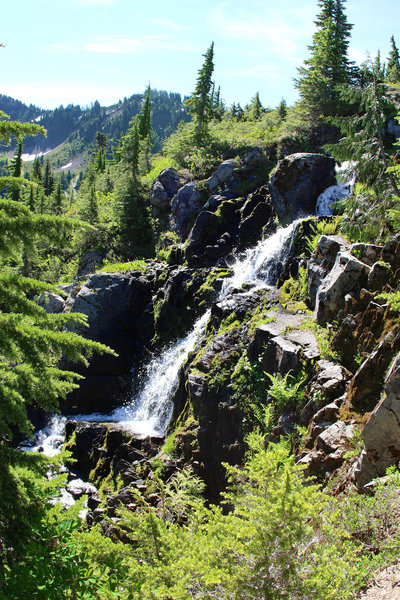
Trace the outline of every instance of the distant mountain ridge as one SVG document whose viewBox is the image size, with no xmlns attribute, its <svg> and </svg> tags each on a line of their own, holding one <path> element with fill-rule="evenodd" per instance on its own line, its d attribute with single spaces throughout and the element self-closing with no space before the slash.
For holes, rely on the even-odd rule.
<svg viewBox="0 0 400 600">
<path fill-rule="evenodd" d="M 94 147 L 94 138 L 97 131 L 101 131 L 107 135 L 110 141 L 110 147 L 127 131 L 130 121 L 140 110 L 143 100 L 143 94 L 135 94 L 109 107 L 102 107 L 97 100 L 89 107 L 83 109 L 78 105 L 61 106 L 52 110 L 44 110 L 32 104 L 28 106 L 19 100 L 0 94 L 0 110 L 9 115 L 11 119 L 26 122 L 37 122 L 44 126 L 47 131 L 47 137 L 39 136 L 24 139 L 24 153 L 31 154 L 38 154 L 57 149 L 52 159 L 58 158 L 58 162 L 68 161 L 79 155 L 86 154 Z M 190 121 L 180 93 L 152 90 L 151 95 L 152 107 L 153 151 L 159 150 L 164 139 L 170 135 L 177 127 L 181 120 Z"/>
</svg>

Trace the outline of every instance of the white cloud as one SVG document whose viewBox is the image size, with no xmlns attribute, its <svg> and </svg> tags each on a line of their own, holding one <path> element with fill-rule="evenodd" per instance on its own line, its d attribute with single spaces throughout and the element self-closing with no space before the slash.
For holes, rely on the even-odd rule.
<svg viewBox="0 0 400 600">
<path fill-rule="evenodd" d="M 156 25 L 159 25 L 165 28 L 172 29 L 178 31 L 182 31 L 182 27 L 172 20 L 157 18 L 153 19 L 152 18 L 150 22 Z"/>
<path fill-rule="evenodd" d="M 190 52 L 200 50 L 195 46 L 176 39 L 171 40 L 161 35 L 141 35 L 132 37 L 115 35 L 111 35 L 91 39 L 83 44 L 72 44 L 68 42 L 62 42 L 51 45 L 52 50 L 65 54 L 75 52 L 103 53 L 108 54 L 133 54 L 145 51 L 158 50 L 166 50 Z"/>
<path fill-rule="evenodd" d="M 304 46 L 304 39 L 310 41 L 312 33 L 312 19 L 310 25 L 308 13 L 295 7 L 292 2 L 289 12 L 276 9 L 269 8 L 268 4 L 262 9 L 256 1 L 253 6 L 246 4 L 244 14 L 234 13 L 234 4 L 228 0 L 217 5 L 211 15 L 210 20 L 217 30 L 233 39 L 247 41 L 258 44 L 271 54 L 290 61 L 298 62 L 299 53 Z"/>
</svg>

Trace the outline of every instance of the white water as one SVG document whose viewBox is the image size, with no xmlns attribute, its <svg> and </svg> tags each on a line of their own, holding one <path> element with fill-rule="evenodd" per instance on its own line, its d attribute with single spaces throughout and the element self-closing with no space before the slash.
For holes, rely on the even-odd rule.
<svg viewBox="0 0 400 600">
<path fill-rule="evenodd" d="M 172 415 L 173 407 L 171 396 L 178 383 L 179 370 L 205 329 L 210 314 L 209 310 L 196 322 L 190 334 L 168 347 L 158 356 L 154 357 L 148 364 L 142 377 L 143 384 L 140 390 L 133 392 L 133 397 L 130 402 L 107 415 L 96 413 L 89 415 L 74 415 L 70 418 L 76 421 L 105 422 L 117 422 L 125 429 L 140 436 L 164 435 Z M 277 266 L 287 258 L 298 220 L 260 242 L 257 246 L 244 253 L 232 266 L 233 275 L 225 280 L 218 299 L 223 299 L 231 290 L 240 288 L 247 283 L 260 288 L 276 285 L 278 273 Z M 39 450 L 54 455 L 53 448 L 59 444 L 60 434 L 67 418 L 55 415 L 47 428 L 38 433 L 34 445 L 26 449 Z"/>
<path fill-rule="evenodd" d="M 332 207 L 336 202 L 350 195 L 355 182 L 354 168 L 353 170 L 354 163 L 346 161 L 340 167 L 336 167 L 336 176 L 338 184 L 329 187 L 321 193 L 317 200 L 315 212 L 317 216 L 330 216 L 333 214 Z"/>
</svg>

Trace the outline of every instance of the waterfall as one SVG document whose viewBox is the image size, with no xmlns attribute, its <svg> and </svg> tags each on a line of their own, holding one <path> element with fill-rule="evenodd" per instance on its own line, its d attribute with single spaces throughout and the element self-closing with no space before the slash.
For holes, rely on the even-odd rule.
<svg viewBox="0 0 400 600">
<path fill-rule="evenodd" d="M 332 205 L 338 201 L 350 195 L 355 182 L 354 168 L 354 163 L 346 161 L 341 164 L 343 165 L 336 167 L 336 175 L 338 184 L 329 187 L 321 193 L 317 200 L 315 212 L 317 216 L 330 216 L 333 214 L 332 209 Z"/>
<path fill-rule="evenodd" d="M 117 422 L 125 429 L 139 436 L 164 435 L 172 415 L 173 407 L 171 399 L 172 394 L 177 385 L 179 371 L 189 353 L 195 346 L 197 340 L 204 331 L 210 315 L 210 309 L 197 320 L 189 334 L 169 346 L 151 360 L 146 367 L 142 377 L 142 384 L 139 390 L 134 390 L 132 399 L 126 404 L 107 415 L 96 413 L 89 415 L 75 415 L 71 417 L 74 421 L 108 422 Z M 281 229 L 241 255 L 232 266 L 233 275 L 225 280 L 218 299 L 223 299 L 230 291 L 247 283 L 260 288 L 276 285 L 279 263 L 284 262 L 289 253 L 294 232 L 299 221 L 296 221 L 285 228 Z M 58 446 L 60 437 L 66 418 L 55 414 L 46 429 L 36 434 L 34 442 L 24 449 L 36 450 L 40 449 L 47 454 Z"/>
</svg>

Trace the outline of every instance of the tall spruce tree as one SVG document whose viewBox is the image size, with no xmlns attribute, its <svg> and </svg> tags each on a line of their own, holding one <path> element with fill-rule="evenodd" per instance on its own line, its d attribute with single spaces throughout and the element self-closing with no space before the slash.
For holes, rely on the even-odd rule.
<svg viewBox="0 0 400 600">
<path fill-rule="evenodd" d="M 60 369 L 59 362 L 63 355 L 75 363 L 86 362 L 93 351 L 105 352 L 108 348 L 66 330 L 66 326 L 85 322 L 85 316 L 77 314 L 49 314 L 35 302 L 34 297 L 41 292 L 53 291 L 53 287 L 43 282 L 20 275 L 23 268 L 23 257 L 34 251 L 37 239 L 44 239 L 51 243 L 62 243 L 63 237 L 77 227 L 77 222 L 69 219 L 45 215 L 36 215 L 20 202 L 0 199 L 0 391 L 0 465 L 3 446 L 15 430 L 29 434 L 31 427 L 27 412 L 28 405 L 35 405 L 46 410 L 56 410 L 59 398 L 63 398 L 77 385 L 73 382 L 80 377 L 73 372 Z M 24 124 L 6 119 L 2 112 L 0 123 L 0 139 L 8 143 L 12 135 L 21 140 L 25 134 L 36 135 L 44 132 L 42 127 L 32 124 Z M 0 190 L 9 185 L 12 178 L 12 185 L 22 185 L 29 182 L 18 177 L 0 177 Z"/>
<path fill-rule="evenodd" d="M 397 115 L 397 108 L 387 94 L 387 87 L 384 82 L 384 70 L 378 53 L 377 59 L 370 63 L 369 68 L 365 65 L 367 72 L 364 77 L 365 84 L 356 86 L 348 86 L 341 89 L 341 96 L 343 101 L 357 108 L 351 116 L 340 116 L 331 120 L 340 128 L 344 136 L 337 144 L 325 146 L 327 150 L 339 161 L 347 160 L 352 161 L 359 181 L 372 187 L 380 195 L 387 193 L 400 197 L 400 191 L 393 175 L 388 168 L 390 164 L 390 156 L 385 146 L 384 131 L 387 118 Z"/>
<path fill-rule="evenodd" d="M 394 36 L 392 34 L 391 39 L 391 50 L 388 57 L 387 70 L 387 78 L 388 82 L 396 84 L 400 83 L 400 58 L 399 51 L 396 45 Z"/>
<path fill-rule="evenodd" d="M 145 168 L 147 172 L 150 168 L 150 161 L 151 139 L 152 130 L 151 123 L 151 92 L 150 85 L 148 85 L 145 94 L 144 102 L 138 118 L 138 129 L 140 137 L 143 142 L 144 148 L 144 156 Z"/>
<path fill-rule="evenodd" d="M 22 153 L 23 145 L 21 140 L 18 143 L 16 152 L 13 158 L 9 167 L 9 170 L 13 178 L 20 178 L 22 175 Z M 17 187 L 12 187 L 10 198 L 11 200 L 18 201 L 20 200 L 20 186 L 15 186 Z"/>
<path fill-rule="evenodd" d="M 344 4 L 346 0 L 319 0 L 318 5 L 321 9 L 315 21 L 317 29 L 313 37 L 313 43 L 309 48 L 311 55 L 298 70 L 299 76 L 295 81 L 295 85 L 299 90 L 302 104 L 311 117 L 326 116 L 338 113 L 339 95 L 338 86 L 351 83 L 354 70 L 348 56 L 348 45 L 352 25 L 348 23 L 344 10 Z"/>
<path fill-rule="evenodd" d="M 208 123 L 212 117 L 212 103 L 211 92 L 213 83 L 212 78 L 214 67 L 213 59 L 214 57 L 214 41 L 203 56 L 205 59 L 201 68 L 198 72 L 198 76 L 195 90 L 189 99 L 185 103 L 189 110 L 189 113 L 193 115 L 196 125 L 196 137 L 200 142 L 206 132 Z"/>
</svg>

